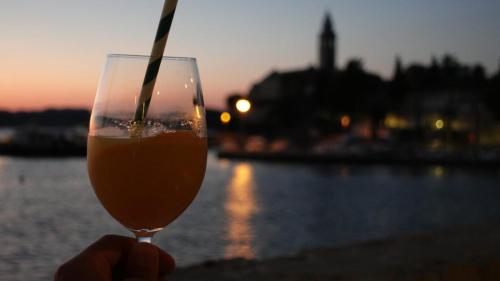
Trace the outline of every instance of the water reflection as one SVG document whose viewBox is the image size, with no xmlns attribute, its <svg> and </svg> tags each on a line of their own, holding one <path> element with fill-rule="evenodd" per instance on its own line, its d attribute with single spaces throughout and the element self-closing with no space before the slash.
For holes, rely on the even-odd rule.
<svg viewBox="0 0 500 281">
<path fill-rule="evenodd" d="M 3 188 L 3 181 L 5 180 L 4 177 L 4 167 L 6 162 L 6 158 L 4 157 L 0 157 L 0 189 Z"/>
<path fill-rule="evenodd" d="M 225 247 L 224 254 L 224 258 L 242 257 L 251 259 L 255 257 L 255 252 L 253 244 L 253 231 L 251 221 L 253 215 L 257 213 L 259 208 L 255 196 L 255 186 L 252 166 L 246 163 L 239 163 L 234 166 L 232 177 L 227 188 L 227 195 L 224 207 L 227 218 L 227 238 L 228 243 Z"/>
<path fill-rule="evenodd" d="M 349 177 L 350 173 L 349 168 L 347 167 L 342 167 L 340 170 L 340 176 L 346 178 L 344 177 Z"/>
<path fill-rule="evenodd" d="M 434 177 L 439 178 L 441 178 L 444 174 L 445 170 L 444 167 L 440 166 L 434 166 L 436 167 L 432 167 L 431 173 Z"/>
</svg>

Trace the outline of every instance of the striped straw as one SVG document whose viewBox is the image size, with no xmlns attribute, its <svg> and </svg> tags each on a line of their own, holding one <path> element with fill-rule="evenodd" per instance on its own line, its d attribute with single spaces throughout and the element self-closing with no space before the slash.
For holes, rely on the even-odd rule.
<svg viewBox="0 0 500 281">
<path fill-rule="evenodd" d="M 151 54 L 145 75 L 134 118 L 135 124 L 141 127 L 147 113 L 148 108 L 151 101 L 152 94 L 162 59 L 164 51 L 175 12 L 178 0 L 165 0 L 160 20 Z"/>
</svg>

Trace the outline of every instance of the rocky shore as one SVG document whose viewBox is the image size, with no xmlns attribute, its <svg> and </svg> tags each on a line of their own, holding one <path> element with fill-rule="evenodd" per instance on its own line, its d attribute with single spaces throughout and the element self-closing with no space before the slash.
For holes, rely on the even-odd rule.
<svg viewBox="0 0 500 281">
<path fill-rule="evenodd" d="M 169 280 L 175 281 L 244 280 L 290 280 L 297 281 L 307 280 L 380 281 L 384 280 L 413 281 L 500 281 L 500 224 L 463 227 L 458 227 L 438 232 L 400 237 L 384 240 L 367 242 L 345 247 L 333 249 L 316 249 L 306 250 L 296 255 L 288 257 L 279 257 L 263 260 L 251 260 L 237 259 L 206 262 L 202 264 L 178 269 Z"/>
</svg>

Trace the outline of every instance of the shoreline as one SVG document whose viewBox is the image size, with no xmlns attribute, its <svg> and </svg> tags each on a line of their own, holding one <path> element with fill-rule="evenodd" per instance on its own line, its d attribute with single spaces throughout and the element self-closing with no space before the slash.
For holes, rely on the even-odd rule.
<svg viewBox="0 0 500 281">
<path fill-rule="evenodd" d="M 412 157 L 407 155 L 391 154 L 358 155 L 346 154 L 323 154 L 301 153 L 264 153 L 236 152 L 218 151 L 216 155 L 220 158 L 242 160 L 252 160 L 268 162 L 284 163 L 282 162 L 295 163 L 326 164 L 344 164 L 367 165 L 377 165 L 381 164 L 394 165 L 423 166 L 434 165 L 470 167 L 496 168 L 500 166 L 500 159 L 488 159 L 456 157 L 442 157 L 438 158 L 430 157 Z"/>
<path fill-rule="evenodd" d="M 397 280 L 410 281 L 429 280 L 442 281 L 476 280 L 481 281 L 500 280 L 500 224 L 496 225 L 483 225 L 463 226 L 422 234 L 408 235 L 380 240 L 375 240 L 337 248 L 324 248 L 304 250 L 295 255 L 258 260 L 233 259 L 229 260 L 208 261 L 200 264 L 177 269 L 169 279 L 173 281 L 223 280 L 298 280 L 365 280 L 376 281 Z"/>
<path fill-rule="evenodd" d="M 10 145 L 11 146 L 0 146 L 0 156 L 16 157 L 23 158 L 58 158 L 81 157 L 86 157 L 86 148 L 75 146 L 54 146 L 49 148 L 45 148 L 41 149 L 35 146 L 31 147 Z"/>
<path fill-rule="evenodd" d="M 428 158 L 424 157 L 410 157 L 406 155 L 352 155 L 330 154 L 294 153 L 263 153 L 233 152 L 221 151 L 213 149 L 218 158 L 234 160 L 251 160 L 272 163 L 283 163 L 325 165 L 337 164 L 352 165 L 394 165 L 417 166 L 437 166 L 485 168 L 488 169 L 500 167 L 500 159 L 461 158 L 457 157 Z M 0 156 L 22 158 L 30 158 L 34 159 L 47 158 L 61 159 L 64 158 L 81 158 L 86 157 L 86 148 L 78 147 L 52 147 L 49 149 L 41 149 L 34 147 L 0 146 Z"/>
</svg>

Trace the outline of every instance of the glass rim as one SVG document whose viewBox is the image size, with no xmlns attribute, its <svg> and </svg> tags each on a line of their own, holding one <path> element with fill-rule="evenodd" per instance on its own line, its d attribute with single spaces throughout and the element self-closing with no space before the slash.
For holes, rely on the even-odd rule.
<svg viewBox="0 0 500 281">
<path fill-rule="evenodd" d="M 107 58 L 121 58 L 144 59 L 148 59 L 152 56 L 148 55 L 144 55 L 128 54 L 124 54 L 112 53 L 107 55 Z M 192 57 L 172 56 L 164 56 L 163 55 L 162 60 L 176 60 L 181 61 L 196 62 L 196 58 Z"/>
</svg>

